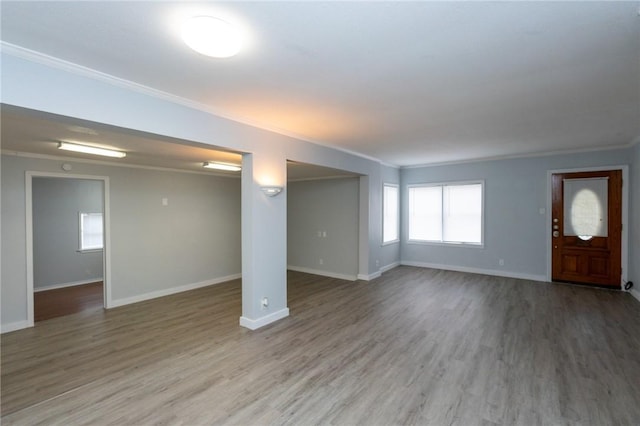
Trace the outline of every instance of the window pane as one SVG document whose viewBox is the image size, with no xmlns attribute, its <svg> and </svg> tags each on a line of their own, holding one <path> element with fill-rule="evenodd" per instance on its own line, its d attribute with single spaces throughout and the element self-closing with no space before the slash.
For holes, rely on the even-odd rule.
<svg viewBox="0 0 640 426">
<path fill-rule="evenodd" d="M 383 242 L 398 241 L 398 230 L 399 226 L 398 217 L 398 211 L 399 207 L 398 198 L 398 188 L 395 186 L 389 186 L 385 185 L 383 193 Z"/>
<path fill-rule="evenodd" d="M 415 240 L 442 241 L 442 186 L 435 186 L 433 187 L 417 187 L 409 188 L 409 239 Z"/>
<path fill-rule="evenodd" d="M 608 178 L 597 178 L 593 179 L 564 179 L 564 236 L 578 236 L 582 239 L 587 240 L 595 236 L 600 237 L 606 237 L 608 234 L 608 216 L 607 212 L 608 198 Z"/>
<path fill-rule="evenodd" d="M 481 243 L 482 215 L 482 184 L 469 184 L 467 185 L 450 185 L 444 187 L 443 198 L 443 240 L 449 242 L 474 243 Z"/>
<path fill-rule="evenodd" d="M 100 249 L 103 248 L 103 217 L 102 213 L 81 213 L 80 218 L 81 222 L 80 227 L 80 250 Z"/>
</svg>

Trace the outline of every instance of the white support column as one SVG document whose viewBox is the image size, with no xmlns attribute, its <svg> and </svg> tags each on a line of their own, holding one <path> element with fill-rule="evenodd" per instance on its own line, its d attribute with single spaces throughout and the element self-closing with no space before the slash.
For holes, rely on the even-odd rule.
<svg viewBox="0 0 640 426">
<path fill-rule="evenodd" d="M 286 252 L 286 159 L 276 154 L 270 153 L 244 154 L 242 174 L 242 314 L 239 325 L 253 330 L 290 315 L 287 305 Z M 279 186 L 284 189 L 279 195 L 267 196 L 262 190 L 261 186 Z M 263 302 L 266 297 L 267 302 L 266 307 Z"/>
</svg>

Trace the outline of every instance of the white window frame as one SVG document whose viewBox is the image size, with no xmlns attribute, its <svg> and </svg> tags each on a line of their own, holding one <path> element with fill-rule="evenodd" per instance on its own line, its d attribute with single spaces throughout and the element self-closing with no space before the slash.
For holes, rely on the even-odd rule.
<svg viewBox="0 0 640 426">
<path fill-rule="evenodd" d="M 440 246 L 455 247 L 480 248 L 484 248 L 485 242 L 485 234 L 484 230 L 485 216 L 485 180 L 471 180 L 469 181 L 439 182 L 429 183 L 413 184 L 407 185 L 407 212 L 405 216 L 407 225 L 407 242 L 411 244 L 416 244 Z M 478 185 L 476 184 L 481 184 L 481 217 L 480 224 L 481 228 L 480 233 L 480 243 L 458 242 L 447 241 L 427 240 L 413 239 L 409 238 L 410 234 L 410 220 L 411 212 L 409 211 L 410 199 L 410 188 L 440 187 L 451 186 Z"/>
<path fill-rule="evenodd" d="M 77 251 L 81 253 L 100 252 L 104 250 L 104 216 L 103 212 L 78 212 L 78 249 Z M 83 215 L 100 215 L 102 219 L 103 228 L 102 239 L 102 247 L 89 247 L 85 248 L 83 245 Z"/>
<path fill-rule="evenodd" d="M 382 205 L 383 209 L 382 216 L 382 246 L 399 243 L 400 239 L 400 192 L 398 184 L 387 183 L 383 183 L 382 198 Z M 387 202 L 385 194 L 385 188 L 394 188 L 396 191 L 396 201 L 395 205 L 396 211 L 396 238 L 391 240 L 385 241 L 385 213 L 387 205 Z"/>
</svg>

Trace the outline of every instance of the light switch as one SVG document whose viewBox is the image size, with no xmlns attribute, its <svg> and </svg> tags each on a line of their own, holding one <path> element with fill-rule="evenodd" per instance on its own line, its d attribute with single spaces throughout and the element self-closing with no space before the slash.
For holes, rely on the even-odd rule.
<svg viewBox="0 0 640 426">
<path fill-rule="evenodd" d="M 168 198 L 162 198 L 162 205 L 164 206 L 168 206 L 169 203 Z"/>
</svg>

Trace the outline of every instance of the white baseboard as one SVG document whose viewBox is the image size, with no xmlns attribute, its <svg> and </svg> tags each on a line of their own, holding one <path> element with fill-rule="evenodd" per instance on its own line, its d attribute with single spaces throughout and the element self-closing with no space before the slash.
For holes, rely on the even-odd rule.
<svg viewBox="0 0 640 426">
<path fill-rule="evenodd" d="M 241 315 L 239 322 L 240 326 L 247 328 L 251 330 L 255 330 L 262 327 L 289 316 L 289 308 L 285 308 L 265 316 L 261 317 L 257 319 L 250 319 Z"/>
<path fill-rule="evenodd" d="M 633 288 L 629 290 L 629 293 L 635 298 L 639 301 L 640 301 L 640 291 L 637 289 Z"/>
<path fill-rule="evenodd" d="M 380 277 L 382 275 L 380 270 L 371 274 L 358 274 L 357 278 L 358 280 L 369 281 L 373 280 Z"/>
<path fill-rule="evenodd" d="M 383 273 L 400 266 L 400 261 L 398 261 L 382 267 L 380 268 L 380 272 Z"/>
<path fill-rule="evenodd" d="M 11 323 L 6 324 L 2 324 L 1 328 L 1 332 L 2 334 L 22 329 L 30 327 L 34 326 L 32 325 L 34 324 L 30 324 L 28 320 L 22 320 L 24 321 L 19 321 Z"/>
<path fill-rule="evenodd" d="M 529 280 L 543 282 L 548 282 L 545 275 L 524 274 L 516 272 L 497 270 L 486 269 L 470 267 L 442 264 L 438 264 L 422 262 L 406 261 L 401 261 L 401 265 L 420 267 L 437 269 L 461 272 L 464 272 L 480 274 L 496 276 L 512 278 Z"/>
<path fill-rule="evenodd" d="M 317 270 L 309 268 L 289 265 L 287 267 L 289 270 L 306 273 L 323 276 L 351 281 L 355 281 L 359 278 L 355 275 L 351 275 L 329 272 L 330 271 Z"/>
<path fill-rule="evenodd" d="M 94 283 L 99 281 L 103 281 L 103 277 L 99 277 L 92 279 L 72 282 L 45 286 L 39 287 L 34 287 L 34 292 L 38 292 L 51 290 L 63 288 L 76 286 Z"/>
<path fill-rule="evenodd" d="M 188 284 L 143 294 L 121 299 L 116 299 L 111 302 L 109 308 L 113 308 L 126 305 L 157 298 L 209 286 L 241 278 L 241 273 L 231 275 L 201 282 Z"/>
</svg>

